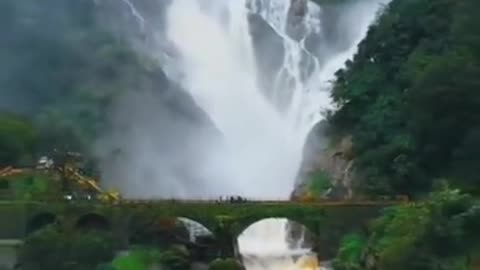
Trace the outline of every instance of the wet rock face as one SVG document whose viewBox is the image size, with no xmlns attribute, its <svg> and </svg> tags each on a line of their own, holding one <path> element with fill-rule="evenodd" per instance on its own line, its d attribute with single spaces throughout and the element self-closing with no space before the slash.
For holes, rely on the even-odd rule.
<svg viewBox="0 0 480 270">
<path fill-rule="evenodd" d="M 307 13 L 308 9 L 308 0 L 291 0 L 291 9 L 290 11 L 292 16 L 300 17 L 304 17 Z"/>
<path fill-rule="evenodd" d="M 304 23 L 308 10 L 308 0 L 291 0 L 291 5 L 290 9 L 288 13 L 288 26 L 287 32 L 292 39 L 299 41 L 305 37 L 307 33 L 307 30 Z"/>
<path fill-rule="evenodd" d="M 283 64 L 283 58 L 285 51 L 282 38 L 275 32 L 276 31 L 258 15 L 254 14 L 249 14 L 250 32 L 255 49 L 255 55 L 259 66 L 263 76 L 261 78 L 262 88 L 265 89 L 266 95 L 268 95 L 268 89 L 272 89 L 276 75 L 282 66 Z"/>
<path fill-rule="evenodd" d="M 327 123 L 320 123 L 312 132 L 308 139 L 304 152 L 304 160 L 297 182 L 297 186 L 291 196 L 297 198 L 304 197 L 309 191 L 310 181 L 309 176 L 316 172 L 320 171 L 325 173 L 332 184 L 332 188 L 328 190 L 324 196 L 331 199 L 343 199 L 353 197 L 352 185 L 355 175 L 353 168 L 354 160 L 352 149 L 353 145 L 351 136 L 347 136 L 343 138 L 337 143 L 332 146 L 327 138 L 326 131 Z"/>
<path fill-rule="evenodd" d="M 287 224 L 288 235 L 287 238 L 288 236 L 287 242 L 288 240 L 289 246 L 293 249 L 307 249 L 312 248 L 315 243 L 315 235 L 311 232 L 303 225 L 299 223 L 291 221 Z"/>
</svg>

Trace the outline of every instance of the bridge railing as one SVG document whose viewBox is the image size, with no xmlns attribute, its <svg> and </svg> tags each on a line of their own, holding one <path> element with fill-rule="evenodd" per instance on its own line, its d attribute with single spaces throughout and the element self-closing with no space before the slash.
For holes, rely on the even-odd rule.
<svg viewBox="0 0 480 270">
<path fill-rule="evenodd" d="M 278 205 L 281 204 L 310 204 L 333 205 L 340 205 L 344 204 L 349 205 L 355 204 L 368 205 L 409 202 L 409 198 L 405 196 L 396 196 L 394 197 L 383 197 L 376 199 L 363 198 L 341 199 L 325 199 L 303 200 L 269 200 L 253 199 L 233 200 L 193 199 L 124 199 L 119 202 L 122 204 L 139 204 L 162 203 L 173 203 L 196 204 L 265 204 L 263 205 L 272 204 Z"/>
</svg>

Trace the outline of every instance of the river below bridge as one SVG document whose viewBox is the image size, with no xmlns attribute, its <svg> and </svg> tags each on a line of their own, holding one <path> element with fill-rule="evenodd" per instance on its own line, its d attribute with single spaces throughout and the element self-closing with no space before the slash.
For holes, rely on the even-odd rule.
<svg viewBox="0 0 480 270">
<path fill-rule="evenodd" d="M 248 227 L 237 239 L 238 247 L 238 254 L 243 264 L 247 270 L 324 270 L 331 269 L 329 262 L 322 262 L 318 261 L 317 256 L 312 250 L 312 239 L 308 229 L 301 225 L 283 218 L 269 218 L 257 222 Z M 196 235 L 210 234 L 206 228 L 199 224 L 187 219 L 181 219 L 187 227 L 190 232 L 191 241 L 195 241 Z M 192 268 L 198 270 L 208 269 L 203 265 L 197 265 Z"/>
<path fill-rule="evenodd" d="M 254 224 L 241 234 L 238 239 L 239 250 L 244 265 L 247 270 L 320 270 L 332 269 L 327 264 L 319 262 L 315 253 L 313 253 L 306 237 L 306 230 L 302 226 L 300 236 L 292 238 L 289 234 L 289 221 L 286 219 L 272 219 L 274 218 L 260 221 Z"/>
</svg>

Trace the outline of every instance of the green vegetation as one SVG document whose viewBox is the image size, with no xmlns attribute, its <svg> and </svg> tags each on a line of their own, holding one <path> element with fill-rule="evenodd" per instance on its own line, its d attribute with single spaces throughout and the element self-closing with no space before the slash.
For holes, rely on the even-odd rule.
<svg viewBox="0 0 480 270">
<path fill-rule="evenodd" d="M 169 269 L 174 270 L 186 270 L 190 269 L 190 265 L 191 263 L 189 259 L 189 252 L 185 247 L 181 246 L 174 246 L 169 249 L 163 252 L 160 259 L 160 264 Z"/>
<path fill-rule="evenodd" d="M 429 191 L 435 179 L 440 178 L 452 179 L 452 183 L 476 194 L 479 190 L 478 164 L 480 153 L 480 96 L 478 90 L 480 83 L 480 55 L 478 49 L 480 45 L 480 3 L 475 0 L 458 1 L 454 0 L 393 0 L 378 21 L 369 31 L 367 38 L 360 44 L 358 53 L 345 69 L 338 72 L 333 97 L 340 109 L 332 113 L 330 119 L 337 135 L 349 134 L 353 135 L 356 166 L 363 181 L 356 187 L 357 191 L 373 194 L 401 194 L 418 195 Z"/>
<path fill-rule="evenodd" d="M 54 174 L 45 172 L 23 171 L 22 173 L 14 174 L 8 176 L 0 177 L 0 190 L 2 199 L 9 199 L 25 201 L 32 200 L 41 200 L 59 198 L 62 196 L 60 182 Z"/>
<path fill-rule="evenodd" d="M 360 269 L 360 264 L 365 246 L 366 246 L 366 239 L 363 235 L 355 234 L 348 234 L 342 239 L 338 253 L 333 263 L 336 270 L 349 270 Z"/>
<path fill-rule="evenodd" d="M 332 187 L 331 181 L 326 173 L 322 171 L 315 171 L 310 177 L 310 178 L 311 179 L 306 182 L 310 183 L 309 190 L 315 198 L 319 198 L 323 196 L 328 189 Z"/>
<path fill-rule="evenodd" d="M 64 231 L 52 226 L 37 232 L 26 239 L 19 252 L 19 262 L 22 266 L 22 270 L 81 270 L 94 269 L 100 264 L 110 261 L 113 257 L 113 246 L 111 237 L 101 232 L 90 232 Z"/>
<path fill-rule="evenodd" d="M 114 246 L 111 235 L 100 231 L 95 232 L 65 231 L 55 226 L 51 226 L 41 230 L 28 237 L 20 250 L 19 261 L 23 270 L 45 270 L 49 269 L 62 270 L 90 270 L 94 269 L 101 270 L 148 270 L 155 266 L 162 266 L 162 269 L 179 270 L 190 270 L 189 253 L 184 247 L 173 246 L 167 250 L 162 251 L 153 247 L 133 248 L 127 255 L 114 258 Z"/>
<path fill-rule="evenodd" d="M 335 269 L 377 269 L 460 270 L 478 267 L 480 211 L 480 203 L 467 194 L 455 189 L 446 189 L 427 195 L 447 178 L 451 187 L 460 189 L 477 197 L 480 193 L 480 179 L 478 172 L 480 157 L 480 45 L 480 2 L 475 0 L 440 0 L 436 1 L 420 0 L 393 0 L 386 8 L 385 12 L 371 28 L 366 39 L 360 44 L 358 53 L 345 69 L 339 71 L 332 96 L 340 109 L 331 113 L 330 118 L 335 136 L 353 135 L 355 164 L 359 178 L 355 185 L 356 192 L 375 195 L 392 194 L 407 194 L 422 200 L 419 204 L 393 207 L 378 219 L 365 241 L 359 236 L 348 235 L 342 243 L 335 261 Z"/>
<path fill-rule="evenodd" d="M 32 153 L 35 152 L 38 141 L 38 136 L 31 122 L 15 115 L 7 113 L 0 113 L 0 168 L 12 164 L 26 165 L 32 162 Z"/>
<path fill-rule="evenodd" d="M 10 184 L 10 188 L 13 194 L 13 198 L 19 200 L 30 200 L 46 198 L 50 197 L 56 198 L 51 194 L 60 194 L 59 187 L 52 184 L 52 179 L 47 175 L 29 175 L 28 174 L 15 177 L 10 177 L 10 179 L 4 180 Z"/>
<path fill-rule="evenodd" d="M 480 202 L 457 190 L 444 189 L 446 190 L 433 193 L 430 198 L 418 204 L 397 206 L 390 209 L 380 218 L 374 224 L 373 232 L 366 242 L 359 236 L 346 237 L 335 261 L 336 269 L 358 270 L 365 269 L 394 270 L 410 269 L 415 270 L 462 270 L 471 268 L 480 248 L 478 229 L 480 225 Z"/>
<path fill-rule="evenodd" d="M 241 270 L 243 269 L 241 265 L 234 259 L 230 258 L 226 259 L 217 259 L 210 263 L 208 270 Z"/>
<path fill-rule="evenodd" d="M 158 250 L 150 249 L 135 249 L 130 251 L 128 255 L 119 257 L 113 260 L 111 264 L 112 269 L 119 270 L 132 270 L 130 269 L 139 270 L 146 270 L 150 269 L 154 265 L 160 263 L 162 254 Z"/>
</svg>

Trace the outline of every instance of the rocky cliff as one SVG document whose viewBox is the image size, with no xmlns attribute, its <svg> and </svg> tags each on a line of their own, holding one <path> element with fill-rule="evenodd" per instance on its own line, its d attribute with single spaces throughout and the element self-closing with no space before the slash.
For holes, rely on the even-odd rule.
<svg viewBox="0 0 480 270">
<path fill-rule="evenodd" d="M 298 176 L 297 185 L 292 195 L 293 198 L 305 197 L 312 196 L 312 188 L 316 185 L 315 181 L 320 181 L 318 175 L 323 176 L 323 179 L 328 180 L 328 187 L 324 183 L 325 191 L 320 196 L 324 198 L 330 198 L 334 199 L 345 198 L 351 198 L 353 194 L 352 186 L 355 176 L 353 168 L 354 160 L 352 149 L 353 145 L 351 136 L 346 136 L 336 141 L 328 139 L 327 130 L 327 123 L 322 122 L 312 131 L 307 141 L 304 152 L 304 160 L 300 172 Z"/>
</svg>

